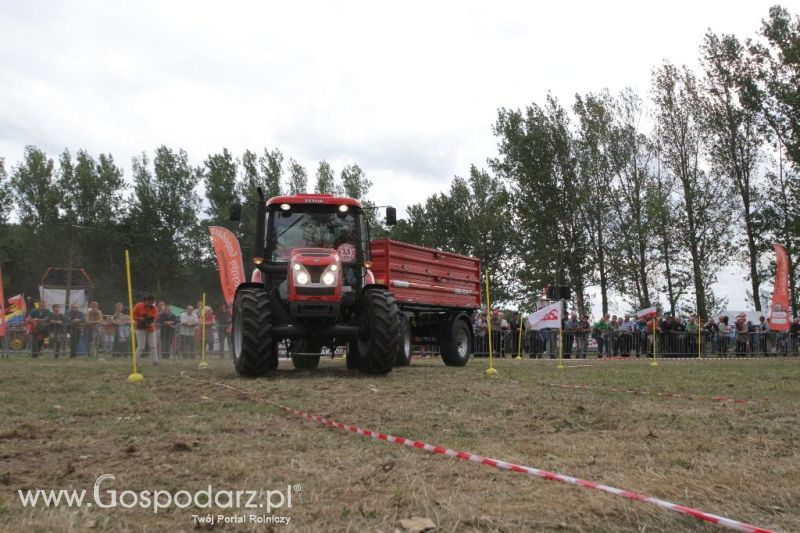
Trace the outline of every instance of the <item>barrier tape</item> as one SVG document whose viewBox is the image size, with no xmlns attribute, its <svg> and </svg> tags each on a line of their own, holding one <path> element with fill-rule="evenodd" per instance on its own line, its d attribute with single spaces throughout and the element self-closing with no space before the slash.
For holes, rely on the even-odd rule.
<svg viewBox="0 0 800 533">
<path fill-rule="evenodd" d="M 609 390 L 614 392 L 641 395 L 653 395 L 663 397 L 693 400 L 706 400 L 722 402 L 747 403 L 751 400 L 731 398 L 722 396 L 685 395 L 678 393 L 668 393 L 656 392 L 628 389 L 623 389 L 612 387 L 602 387 L 574 384 L 566 384 L 540 383 L 541 386 L 545 386 L 574 389 L 597 390 Z"/>
<path fill-rule="evenodd" d="M 491 467 L 582 487 L 588 489 L 597 490 L 632 500 L 651 504 L 670 511 L 693 517 L 699 520 L 719 525 L 734 530 L 752 533 L 775 533 L 771 530 L 652 497 L 602 484 L 548 471 L 491 458 L 463 451 L 443 447 L 420 441 L 392 435 L 338 422 L 319 415 L 315 415 L 283 405 L 277 402 L 256 396 L 253 392 L 226 384 L 193 378 L 181 372 L 184 377 L 196 382 L 211 384 L 245 395 L 263 403 L 276 407 L 306 420 L 353 434 L 357 434 L 378 441 L 385 441 L 453 458 L 480 464 Z"/>
<path fill-rule="evenodd" d="M 665 357 L 659 356 L 656 361 L 663 362 L 684 362 L 699 361 L 703 362 L 712 361 L 745 361 L 754 360 L 765 361 L 800 360 L 799 356 L 753 357 L 720 357 L 716 356 L 690 357 Z M 622 362 L 638 362 L 651 363 L 653 360 L 652 356 L 648 357 L 628 357 L 612 356 L 610 357 L 565 358 L 564 357 L 563 362 L 575 361 Z M 525 357 L 523 358 L 542 363 L 549 362 L 558 362 L 558 358 L 532 358 Z"/>
</svg>

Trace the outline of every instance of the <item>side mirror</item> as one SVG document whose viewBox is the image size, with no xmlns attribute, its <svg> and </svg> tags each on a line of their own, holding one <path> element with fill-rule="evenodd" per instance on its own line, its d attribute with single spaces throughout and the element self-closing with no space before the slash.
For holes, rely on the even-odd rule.
<svg viewBox="0 0 800 533">
<path fill-rule="evenodd" d="M 241 214 L 242 206 L 239 202 L 235 202 L 230 206 L 229 217 L 230 221 L 235 222 L 239 222 L 241 219 Z"/>
<path fill-rule="evenodd" d="M 386 207 L 386 223 L 388 226 L 392 226 L 396 225 L 397 221 L 396 214 L 396 209 L 393 207 Z"/>
</svg>

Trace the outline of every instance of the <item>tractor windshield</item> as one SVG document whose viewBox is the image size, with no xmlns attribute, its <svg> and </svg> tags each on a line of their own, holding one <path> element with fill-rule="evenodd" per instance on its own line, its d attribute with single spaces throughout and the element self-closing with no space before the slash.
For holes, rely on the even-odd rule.
<svg viewBox="0 0 800 533">
<path fill-rule="evenodd" d="M 270 225 L 268 235 L 268 248 L 272 262 L 287 262 L 293 250 L 297 248 L 323 248 L 334 249 L 338 251 L 344 264 L 356 262 L 358 239 L 356 229 L 355 209 L 351 209 L 344 213 L 339 212 L 336 208 L 322 210 L 316 205 L 313 210 L 293 209 L 289 211 L 273 211 L 270 216 Z"/>
</svg>

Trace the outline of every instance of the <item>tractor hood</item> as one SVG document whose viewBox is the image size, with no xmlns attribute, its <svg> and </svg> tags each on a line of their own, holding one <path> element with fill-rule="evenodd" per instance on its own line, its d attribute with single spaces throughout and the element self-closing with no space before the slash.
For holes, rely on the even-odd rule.
<svg viewBox="0 0 800 533">
<path fill-rule="evenodd" d="M 342 263 L 340 255 L 336 250 L 323 248 L 299 248 L 292 251 L 290 257 L 287 276 L 290 302 L 306 301 L 337 302 L 341 300 L 342 286 Z"/>
</svg>

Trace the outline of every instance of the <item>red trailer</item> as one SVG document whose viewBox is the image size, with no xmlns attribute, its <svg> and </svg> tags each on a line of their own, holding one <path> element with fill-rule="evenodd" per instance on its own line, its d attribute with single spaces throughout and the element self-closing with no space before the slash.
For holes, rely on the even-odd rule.
<svg viewBox="0 0 800 533">
<path fill-rule="evenodd" d="M 401 349 L 397 362 L 401 365 L 409 364 L 411 356 L 411 337 L 436 337 L 439 341 L 443 360 L 450 365 L 462 366 L 468 361 L 473 349 L 472 313 L 480 307 L 480 261 L 474 258 L 386 239 L 371 241 L 372 270 L 377 285 L 385 285 L 394 296 L 400 311 L 401 329 Z"/>
<path fill-rule="evenodd" d="M 339 346 L 347 344 L 347 366 L 372 374 L 386 374 L 396 365 L 407 365 L 410 361 L 412 336 L 433 337 L 439 341 L 443 361 L 448 365 L 465 366 L 472 354 L 473 344 L 471 313 L 480 306 L 480 264 L 476 259 L 388 240 L 370 241 L 364 208 L 357 199 L 321 194 L 303 194 L 265 199 L 261 190 L 256 205 L 256 230 L 252 259 L 256 269 L 251 281 L 237 286 L 232 315 L 232 343 L 235 368 L 240 375 L 258 376 L 278 368 L 278 345 L 286 346 L 295 367 L 300 370 L 316 368 L 325 348 L 332 352 Z M 389 206 L 386 210 L 386 224 L 396 223 L 396 211 Z M 231 211 L 232 220 L 239 220 L 242 206 L 236 204 Z"/>
</svg>

